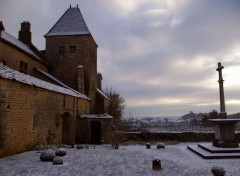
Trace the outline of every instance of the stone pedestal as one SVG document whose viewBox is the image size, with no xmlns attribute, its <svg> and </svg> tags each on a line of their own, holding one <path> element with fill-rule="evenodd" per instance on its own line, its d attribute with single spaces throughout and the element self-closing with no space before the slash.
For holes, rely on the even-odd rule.
<svg viewBox="0 0 240 176">
<path fill-rule="evenodd" d="M 215 127 L 215 138 L 213 142 L 213 146 L 217 147 L 228 148 L 234 148 L 239 147 L 239 143 L 237 139 L 235 137 L 235 124 L 239 122 L 240 120 L 238 119 L 211 119 L 210 122 L 214 123 Z"/>
<path fill-rule="evenodd" d="M 151 144 L 150 143 L 146 143 L 146 149 L 151 149 Z"/>
<path fill-rule="evenodd" d="M 161 160 L 157 159 L 154 159 L 152 162 L 152 169 L 155 170 L 161 170 Z"/>
</svg>

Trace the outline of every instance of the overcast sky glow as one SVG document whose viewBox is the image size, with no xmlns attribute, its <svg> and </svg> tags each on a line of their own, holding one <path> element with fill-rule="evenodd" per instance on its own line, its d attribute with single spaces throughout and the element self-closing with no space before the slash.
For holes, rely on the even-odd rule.
<svg viewBox="0 0 240 176">
<path fill-rule="evenodd" d="M 21 21 L 30 21 L 33 43 L 41 50 L 45 48 L 45 40 L 44 36 L 69 7 L 71 3 L 74 8 L 78 4 L 85 20 L 92 34 L 98 45 L 98 71 L 102 73 L 104 86 L 112 86 L 126 99 L 127 114 L 137 116 L 180 116 L 190 111 L 199 112 L 208 112 L 214 109 L 219 110 L 218 83 L 217 63 L 221 61 L 225 68 L 223 71 L 226 107 L 228 113 L 240 112 L 240 5 L 240 0 L 234 0 L 120 0 L 67 0 L 63 1 L 55 0 L 0 0 L 0 19 L 3 23 L 7 32 L 17 37 Z"/>
</svg>

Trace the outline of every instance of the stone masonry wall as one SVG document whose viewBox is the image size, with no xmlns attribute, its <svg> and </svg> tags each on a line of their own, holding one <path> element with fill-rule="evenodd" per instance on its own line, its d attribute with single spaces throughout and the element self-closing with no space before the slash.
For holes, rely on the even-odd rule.
<svg viewBox="0 0 240 176">
<path fill-rule="evenodd" d="M 154 133 L 146 132 L 135 132 L 137 133 L 131 132 L 133 133 L 125 133 L 127 137 L 128 140 L 145 141 L 169 141 L 188 142 L 204 142 L 202 141 L 208 142 L 212 142 L 214 139 L 215 133 L 206 133 L 188 132 L 175 133 L 171 132 Z M 236 133 L 235 136 L 238 141 L 240 141 L 240 133 Z"/>
<path fill-rule="evenodd" d="M 107 130 L 109 130 L 111 128 L 112 124 L 112 119 L 100 119 L 102 118 L 97 119 L 93 119 L 77 118 L 76 123 L 76 143 L 92 143 L 91 138 L 91 123 L 92 121 L 96 121 L 101 123 L 101 140 L 106 140 Z"/>
<path fill-rule="evenodd" d="M 6 66 L 15 70 L 20 71 L 20 61 L 24 61 L 23 62 L 28 64 L 28 74 L 34 76 L 36 76 L 34 71 L 33 68 L 37 68 L 43 70 L 43 71 L 47 71 L 47 67 L 41 63 L 38 62 L 28 55 L 10 45 L 7 44 L 1 41 L 0 42 L 0 62 L 6 62 Z"/>
<path fill-rule="evenodd" d="M 92 39 L 91 35 L 80 35 L 76 36 L 56 36 L 46 37 L 46 61 L 50 63 L 51 67 L 51 73 L 73 87 L 77 90 L 78 88 L 77 69 L 78 65 L 83 65 L 84 85 L 84 94 L 85 94 L 92 99 L 91 108 L 91 113 L 95 113 L 93 111 L 95 103 L 96 96 L 97 78 L 97 46 L 93 39 Z M 70 51 L 70 46 L 76 46 L 76 52 L 72 53 Z M 60 46 L 64 47 L 64 53 L 59 53 L 59 48 Z"/>
<path fill-rule="evenodd" d="M 64 106 L 64 101 L 65 95 L 55 92 L 20 83 L 14 80 L 8 80 L 0 77 L 0 157 L 18 153 L 31 149 L 34 145 L 39 144 L 58 144 L 62 142 L 62 120 L 61 115 L 65 112 L 69 110 L 71 114 L 75 114 L 74 119 L 78 111 L 83 111 L 83 113 L 88 113 L 88 105 L 88 101 L 84 100 L 79 100 L 74 97 L 68 96 L 68 99 L 75 99 L 74 107 L 67 106 L 68 110 Z M 81 107 L 82 109 L 78 108 L 76 107 Z"/>
</svg>

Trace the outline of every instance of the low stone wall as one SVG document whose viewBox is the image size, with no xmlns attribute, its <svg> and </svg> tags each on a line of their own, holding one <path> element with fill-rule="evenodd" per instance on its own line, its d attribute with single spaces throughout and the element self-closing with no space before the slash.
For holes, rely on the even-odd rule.
<svg viewBox="0 0 240 176">
<path fill-rule="evenodd" d="M 191 132 L 173 133 L 166 133 L 168 132 L 162 133 L 156 133 L 144 132 L 140 132 L 138 133 L 126 133 L 128 140 L 143 141 L 163 141 L 168 140 L 172 141 L 185 142 L 196 142 L 209 141 L 213 141 L 215 134 L 216 133 L 197 133 Z M 237 132 L 236 137 L 240 142 L 240 133 L 238 133 Z"/>
</svg>

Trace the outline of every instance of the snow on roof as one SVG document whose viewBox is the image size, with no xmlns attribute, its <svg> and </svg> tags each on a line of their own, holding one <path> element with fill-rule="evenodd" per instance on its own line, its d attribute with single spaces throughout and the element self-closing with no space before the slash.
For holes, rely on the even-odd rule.
<svg viewBox="0 0 240 176">
<path fill-rule="evenodd" d="M 15 80 L 22 83 L 26 84 L 31 85 L 52 91 L 64 94 L 69 95 L 80 98 L 89 100 L 89 98 L 82 94 L 76 91 L 74 91 L 70 89 L 55 85 L 51 83 L 46 82 L 36 78 L 17 71 L 9 68 L 8 67 L 1 64 L 0 65 L 0 77 L 7 78 L 5 79 Z"/>
<path fill-rule="evenodd" d="M 110 100 L 110 99 L 109 96 L 108 98 L 106 94 L 99 89 L 97 87 L 97 92 L 101 95 L 106 99 Z"/>
<path fill-rule="evenodd" d="M 55 82 L 66 88 L 71 88 L 69 86 L 65 84 L 61 81 L 52 75 L 48 73 L 36 68 L 36 70 L 40 72 L 42 74 L 49 78 Z"/>
<path fill-rule="evenodd" d="M 107 114 L 89 114 L 85 115 L 81 115 L 81 118 L 92 119 L 112 119 L 112 116 L 111 116 Z"/>
<path fill-rule="evenodd" d="M 28 46 L 22 42 L 11 35 L 4 31 L 2 31 L 1 34 L 1 38 L 2 38 L 10 43 L 23 50 L 29 54 L 33 56 L 37 59 L 43 61 L 43 60 L 30 49 L 29 46 Z"/>
<path fill-rule="evenodd" d="M 42 74 L 44 75 L 55 82 L 64 87 L 73 91 L 77 93 L 81 93 L 77 91 L 72 88 L 64 83 L 63 82 L 52 75 L 39 69 L 35 69 L 38 71 Z M 88 98 L 89 100 L 91 99 L 89 98 Z"/>
<path fill-rule="evenodd" d="M 79 8 L 77 7 L 72 8 L 70 7 L 62 16 L 50 30 L 45 36 L 49 36 L 64 35 L 79 35 L 90 34 L 90 32 L 84 20 Z"/>
</svg>

